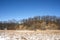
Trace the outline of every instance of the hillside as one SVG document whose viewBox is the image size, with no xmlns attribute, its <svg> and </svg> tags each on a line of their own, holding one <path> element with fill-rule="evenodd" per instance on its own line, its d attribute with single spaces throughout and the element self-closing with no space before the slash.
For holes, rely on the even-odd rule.
<svg viewBox="0 0 60 40">
<path fill-rule="evenodd" d="M 21 24 L 19 25 L 19 29 L 23 29 L 34 30 L 38 30 L 36 29 L 41 30 L 60 30 L 60 18 L 55 16 L 45 16 L 39 17 L 41 16 L 34 16 L 36 17 L 25 19 L 23 19 Z"/>
<path fill-rule="evenodd" d="M 1 30 L 5 29 L 12 30 L 60 30 L 60 17 L 52 16 L 36 16 L 31 18 L 25 19 L 21 19 L 23 20 L 16 22 L 15 20 L 9 21 L 11 22 L 8 21 L 4 22 L 0 22 L 0 28 Z"/>
</svg>

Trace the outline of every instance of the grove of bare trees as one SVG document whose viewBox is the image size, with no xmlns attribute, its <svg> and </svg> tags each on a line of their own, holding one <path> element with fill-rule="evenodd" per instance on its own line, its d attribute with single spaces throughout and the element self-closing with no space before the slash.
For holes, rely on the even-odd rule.
<svg viewBox="0 0 60 40">
<path fill-rule="evenodd" d="M 41 30 L 60 30 L 60 17 L 52 16 L 34 16 L 36 17 L 25 19 L 23 19 L 20 21 L 19 22 L 14 20 L 10 21 L 6 21 L 4 22 L 0 21 L 0 30 L 4 30 L 6 28 L 8 30 L 38 30 L 36 29 Z"/>
</svg>

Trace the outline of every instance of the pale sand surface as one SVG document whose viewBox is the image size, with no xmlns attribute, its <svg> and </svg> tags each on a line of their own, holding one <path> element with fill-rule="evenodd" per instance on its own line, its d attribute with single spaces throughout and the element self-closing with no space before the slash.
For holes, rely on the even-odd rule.
<svg viewBox="0 0 60 40">
<path fill-rule="evenodd" d="M 39 30 L 35 31 L 31 30 L 0 30 L 0 40 L 60 40 L 60 30 Z"/>
</svg>

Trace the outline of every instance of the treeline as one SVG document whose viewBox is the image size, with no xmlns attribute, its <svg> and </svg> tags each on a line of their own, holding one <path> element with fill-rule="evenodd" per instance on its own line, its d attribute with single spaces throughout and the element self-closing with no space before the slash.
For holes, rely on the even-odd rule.
<svg viewBox="0 0 60 40">
<path fill-rule="evenodd" d="M 6 22 L 0 22 L 0 27 L 1 31 L 2 29 L 15 30 L 60 30 L 60 17 L 52 16 L 34 16 L 36 17 L 25 19 L 23 19 L 20 21 L 19 22 L 15 21 L 14 20 L 9 22 L 10 21 Z"/>
<path fill-rule="evenodd" d="M 21 24 L 25 26 L 21 27 L 21 29 L 25 29 L 32 30 L 38 30 L 36 29 L 43 30 L 59 30 L 60 28 L 60 17 L 52 16 L 34 16 L 36 17 L 25 19 L 24 18 L 21 22 L 23 23 Z"/>
<path fill-rule="evenodd" d="M 6 30 L 4 29 L 9 30 L 16 30 L 16 26 L 17 28 L 19 24 L 17 21 L 13 20 L 8 20 L 10 21 L 0 21 L 0 30 Z"/>
</svg>

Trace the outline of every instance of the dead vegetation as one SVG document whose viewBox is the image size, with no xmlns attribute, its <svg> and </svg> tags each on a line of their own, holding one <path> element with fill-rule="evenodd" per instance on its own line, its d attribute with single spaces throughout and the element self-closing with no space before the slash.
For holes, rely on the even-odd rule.
<svg viewBox="0 0 60 40">
<path fill-rule="evenodd" d="M 38 30 L 36 29 L 41 30 L 60 30 L 60 17 L 52 16 L 34 16 L 36 17 L 25 19 L 24 19 L 20 21 L 13 20 L 7 21 L 2 22 L 1 20 L 0 25 L 0 29 L 2 30 L 6 28 L 6 29 L 11 30 Z"/>
</svg>

